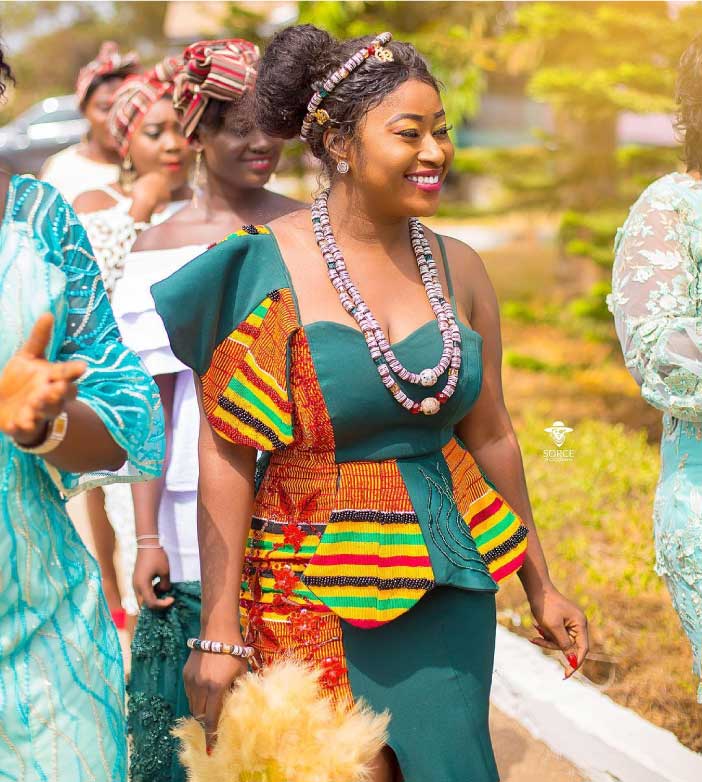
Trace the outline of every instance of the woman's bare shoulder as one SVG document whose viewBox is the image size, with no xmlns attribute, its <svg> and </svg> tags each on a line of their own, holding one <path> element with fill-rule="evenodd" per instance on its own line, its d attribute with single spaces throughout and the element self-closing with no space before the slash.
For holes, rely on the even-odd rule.
<svg viewBox="0 0 702 782">
<path fill-rule="evenodd" d="M 116 203 L 115 198 L 103 190 L 92 190 L 81 193 L 77 196 L 72 205 L 77 214 L 86 214 L 106 209 L 112 208 Z"/>
</svg>

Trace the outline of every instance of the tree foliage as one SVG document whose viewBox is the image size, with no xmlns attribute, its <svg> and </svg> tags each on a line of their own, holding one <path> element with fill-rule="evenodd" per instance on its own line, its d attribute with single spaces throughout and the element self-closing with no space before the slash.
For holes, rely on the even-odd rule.
<svg viewBox="0 0 702 782">
<path fill-rule="evenodd" d="M 300 22 L 314 24 L 327 30 L 333 35 L 346 38 L 380 33 L 385 30 L 391 31 L 396 40 L 406 40 L 414 44 L 430 64 L 433 73 L 444 85 L 443 97 L 449 119 L 456 123 L 473 116 L 478 109 L 480 96 L 485 87 L 483 66 L 488 55 L 491 38 L 505 21 L 505 4 L 496 2 L 403 2 L 399 1 L 371 2 L 349 0 L 345 2 L 323 2 L 309 1 L 300 3 Z"/>
<path fill-rule="evenodd" d="M 680 55 L 695 31 L 702 25 L 702 6 L 697 3 L 678 9 L 678 18 L 671 17 L 671 4 L 660 2 L 538 2 L 521 4 L 516 11 L 514 27 L 496 41 L 497 60 L 510 72 L 529 74 L 528 93 L 589 122 L 625 110 L 643 113 L 673 110 L 675 71 Z"/>
</svg>

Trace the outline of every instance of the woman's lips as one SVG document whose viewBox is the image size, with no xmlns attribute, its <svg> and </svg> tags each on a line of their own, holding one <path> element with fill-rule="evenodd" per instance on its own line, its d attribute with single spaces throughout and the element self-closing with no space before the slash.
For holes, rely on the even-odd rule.
<svg viewBox="0 0 702 782">
<path fill-rule="evenodd" d="M 441 171 L 423 171 L 408 175 L 405 175 L 406 180 L 419 189 L 428 192 L 435 192 L 440 190 L 442 186 Z"/>
<path fill-rule="evenodd" d="M 246 166 L 255 171 L 260 172 L 267 171 L 272 168 L 272 158 L 258 158 L 256 159 L 247 160 L 243 161 Z"/>
<path fill-rule="evenodd" d="M 183 166 L 182 162 L 170 162 L 163 164 L 164 168 L 170 171 L 177 172 L 181 170 Z"/>
</svg>

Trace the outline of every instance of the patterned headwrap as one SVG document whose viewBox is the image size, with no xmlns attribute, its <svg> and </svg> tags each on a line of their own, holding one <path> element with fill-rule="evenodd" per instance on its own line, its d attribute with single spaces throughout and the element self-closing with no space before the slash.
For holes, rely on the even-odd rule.
<svg viewBox="0 0 702 782">
<path fill-rule="evenodd" d="M 91 86 L 96 78 L 109 75 L 120 76 L 126 76 L 137 72 L 140 64 L 139 57 L 136 51 L 121 55 L 115 42 L 111 41 L 104 41 L 96 58 L 80 69 L 76 84 L 76 95 L 79 106 L 83 105 Z"/>
<path fill-rule="evenodd" d="M 195 130 L 211 98 L 227 102 L 241 96 L 254 86 L 260 57 L 258 46 L 242 39 L 227 39 L 229 40 L 201 41 L 188 47 L 183 54 L 184 67 L 177 77 L 174 98 L 174 107 L 180 116 L 185 136 L 190 138 Z"/>
<path fill-rule="evenodd" d="M 131 139 L 146 114 L 155 103 L 164 97 L 173 96 L 174 84 L 173 79 L 182 66 L 182 58 L 170 57 L 157 64 L 151 71 L 127 78 L 115 94 L 108 118 L 108 125 L 111 133 L 117 142 L 120 155 L 126 157 Z"/>
</svg>

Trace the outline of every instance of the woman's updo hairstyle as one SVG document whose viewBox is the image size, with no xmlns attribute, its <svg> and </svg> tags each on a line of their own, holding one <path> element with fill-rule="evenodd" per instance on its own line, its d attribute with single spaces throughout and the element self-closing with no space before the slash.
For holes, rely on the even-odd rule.
<svg viewBox="0 0 702 782">
<path fill-rule="evenodd" d="M 688 169 L 692 171 L 702 171 L 702 34 L 697 36 L 684 52 L 680 60 L 676 89 L 676 99 L 678 106 L 675 126 L 684 147 L 683 157 Z"/>
<path fill-rule="evenodd" d="M 374 36 L 339 41 L 326 32 L 312 25 L 298 25 L 282 30 L 274 36 L 261 62 L 256 89 L 256 112 L 258 126 L 271 136 L 287 139 L 299 136 L 310 99 L 328 77 L 363 47 L 372 43 Z M 313 154 L 323 162 L 328 172 L 334 171 L 335 163 L 322 141 L 327 127 L 335 128 L 342 136 L 353 137 L 358 123 L 365 114 L 406 81 L 416 79 L 439 89 L 438 82 L 431 74 L 425 61 L 411 44 L 392 41 L 384 46 L 391 50 L 394 59 L 390 62 L 382 62 L 374 57 L 369 58 L 338 84 L 320 106 L 331 116 L 331 121 L 323 126 L 313 122 L 307 141 Z"/>
</svg>

